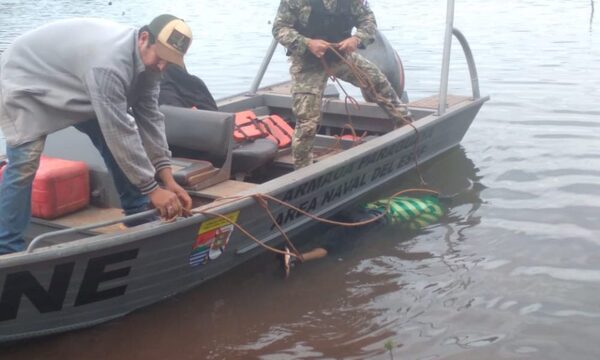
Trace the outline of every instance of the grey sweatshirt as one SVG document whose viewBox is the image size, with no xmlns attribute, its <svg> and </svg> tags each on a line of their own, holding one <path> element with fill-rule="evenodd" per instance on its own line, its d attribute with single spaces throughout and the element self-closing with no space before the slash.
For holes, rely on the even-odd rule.
<svg viewBox="0 0 600 360">
<path fill-rule="evenodd" d="M 159 91 L 160 73 L 147 71 L 141 60 L 137 43 L 137 29 L 106 20 L 92 19 L 70 19 L 51 23 L 26 33 L 16 39 L 0 56 L 0 126 L 9 146 L 19 145 L 83 121 L 96 118 L 109 148 L 118 164 L 131 182 L 145 194 L 150 192 L 158 186 L 154 178 L 156 172 L 170 165 L 170 156 L 164 130 L 164 117 L 158 110 L 157 100 Z M 129 107 L 134 111 L 135 123 L 126 115 Z"/>
</svg>

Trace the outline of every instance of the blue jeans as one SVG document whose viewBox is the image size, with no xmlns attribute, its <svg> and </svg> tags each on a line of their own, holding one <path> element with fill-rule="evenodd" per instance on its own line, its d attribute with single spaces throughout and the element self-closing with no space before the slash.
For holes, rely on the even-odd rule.
<svg viewBox="0 0 600 360">
<path fill-rule="evenodd" d="M 93 119 L 73 126 L 78 130 L 88 135 L 93 144 L 98 150 L 103 159 L 108 170 L 112 177 L 119 196 L 122 207 L 125 215 L 130 215 L 148 210 L 149 206 L 149 201 L 148 197 L 142 194 L 136 186 L 131 183 L 118 165 L 106 143 L 98 124 L 97 120 Z"/>
<path fill-rule="evenodd" d="M 31 200 L 32 184 L 39 165 L 39 160 L 45 144 L 45 136 L 31 142 L 12 147 L 7 144 L 6 151 L 8 162 L 3 171 L 2 181 L 0 185 L 0 255 L 24 250 L 26 246 L 22 236 L 30 222 L 31 212 Z M 149 201 L 148 197 L 140 193 L 138 189 L 131 183 L 115 161 L 106 143 L 96 120 L 91 120 L 74 126 L 80 131 L 88 135 L 94 145 L 99 151 L 115 183 L 125 215 L 129 215 L 144 211 L 149 208 Z M 155 218 L 149 218 L 125 224 L 131 226 L 153 220 Z"/>
<path fill-rule="evenodd" d="M 2 181 L 0 185 L 0 254 L 5 254 L 25 250 L 25 243 L 22 239 L 22 235 L 29 223 L 31 214 L 31 198 L 32 184 L 39 165 L 40 158 L 45 142 L 45 136 L 34 141 L 13 147 L 7 145 L 6 152 L 8 163 L 3 170 Z"/>
</svg>

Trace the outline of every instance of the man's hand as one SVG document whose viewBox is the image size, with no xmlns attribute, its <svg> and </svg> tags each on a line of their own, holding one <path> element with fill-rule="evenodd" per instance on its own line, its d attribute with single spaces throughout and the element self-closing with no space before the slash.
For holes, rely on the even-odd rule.
<svg viewBox="0 0 600 360">
<path fill-rule="evenodd" d="M 344 40 L 337 44 L 337 49 L 341 52 L 345 54 L 350 54 L 355 51 L 357 50 L 359 44 L 359 40 L 357 37 L 353 36 Z"/>
<path fill-rule="evenodd" d="M 187 191 L 184 189 L 177 183 L 173 181 L 173 182 L 166 184 L 166 189 L 176 194 L 182 207 L 184 217 L 185 216 L 191 214 L 192 200 Z"/>
<path fill-rule="evenodd" d="M 166 220 L 171 220 L 177 217 L 182 215 L 183 209 L 177 194 L 173 191 L 162 189 L 160 187 L 148 194 L 150 200 L 152 204 L 159 212 L 161 216 Z"/>
<path fill-rule="evenodd" d="M 327 41 L 319 39 L 309 39 L 307 45 L 308 48 L 311 53 L 318 58 L 322 58 L 326 51 L 327 51 L 330 44 Z"/>
<path fill-rule="evenodd" d="M 170 194 L 169 201 L 164 207 L 165 211 L 161 210 L 161 207 L 154 202 L 152 195 L 154 192 L 150 194 L 150 198 L 153 204 L 160 212 L 162 217 L 168 220 L 171 220 L 178 216 L 186 216 L 191 213 L 192 203 L 191 197 L 189 195 L 173 178 L 171 167 L 165 167 L 157 174 L 166 188 L 161 190 Z M 163 204 L 162 202 L 158 202 L 158 204 Z M 157 198 L 157 202 L 161 200 Z M 173 211 L 175 215 L 170 212 Z M 169 208 L 170 205 L 171 210 Z"/>
</svg>

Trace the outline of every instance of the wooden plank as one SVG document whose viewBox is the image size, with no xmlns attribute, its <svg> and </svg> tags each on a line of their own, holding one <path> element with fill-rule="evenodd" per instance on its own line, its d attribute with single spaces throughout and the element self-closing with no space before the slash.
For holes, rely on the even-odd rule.
<svg viewBox="0 0 600 360">
<path fill-rule="evenodd" d="M 51 220 L 52 223 L 67 227 L 77 227 L 119 219 L 124 217 L 122 209 L 116 208 L 102 208 L 91 206 L 89 206 L 82 210 Z M 103 233 L 108 233 L 118 231 L 123 229 L 122 224 L 118 223 L 109 226 L 92 230 Z"/>
<path fill-rule="evenodd" d="M 246 182 L 231 180 L 226 180 L 222 182 L 204 189 L 199 190 L 191 192 L 194 196 L 200 196 L 209 198 L 213 199 L 217 199 L 234 195 L 243 191 L 249 190 L 255 187 L 256 184 Z"/>
<path fill-rule="evenodd" d="M 87 225 L 120 219 L 124 217 L 122 209 L 118 208 L 102 208 L 89 206 L 84 209 L 49 221 L 58 225 L 66 227 L 79 227 Z M 233 195 L 243 191 L 248 190 L 256 186 L 255 184 L 245 182 L 230 180 L 225 181 L 199 191 L 191 192 L 193 195 L 206 197 L 212 199 L 217 199 Z M 112 225 L 92 230 L 93 231 L 103 233 L 110 233 L 118 231 L 122 231 L 127 229 L 122 223 Z"/>
<path fill-rule="evenodd" d="M 411 102 L 407 105 L 410 107 L 434 109 L 438 109 L 439 101 L 439 95 L 434 95 L 432 96 Z M 448 107 L 450 107 L 459 104 L 459 103 L 471 100 L 471 97 L 452 95 L 447 95 L 447 101 Z"/>
</svg>

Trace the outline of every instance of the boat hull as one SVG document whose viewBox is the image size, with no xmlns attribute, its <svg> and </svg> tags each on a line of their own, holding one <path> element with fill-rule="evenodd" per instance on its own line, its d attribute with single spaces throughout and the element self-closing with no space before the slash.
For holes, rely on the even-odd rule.
<svg viewBox="0 0 600 360">
<path fill-rule="evenodd" d="M 19 253 L 5 256 L 0 264 L 0 341 L 4 342 L 81 328 L 107 321 L 192 288 L 266 251 L 227 221 L 208 214 L 199 214 L 168 224 L 149 224 L 121 233 L 100 235 L 37 249 L 32 253 Z M 282 241 L 281 235 L 263 208 L 255 199 L 256 194 L 267 194 L 316 215 L 328 216 L 357 201 L 397 177 L 414 168 L 415 150 L 421 164 L 459 144 L 486 98 L 481 98 L 453 107 L 442 116 L 430 115 L 414 123 L 418 133 L 411 127 L 405 126 L 307 167 L 261 184 L 241 195 L 240 199 L 217 202 L 210 212 L 223 215 L 272 247 Z M 270 201 L 269 207 L 278 224 L 289 234 L 297 233 L 316 223 L 296 211 Z"/>
</svg>

